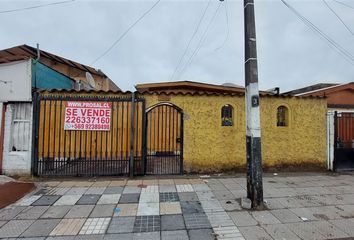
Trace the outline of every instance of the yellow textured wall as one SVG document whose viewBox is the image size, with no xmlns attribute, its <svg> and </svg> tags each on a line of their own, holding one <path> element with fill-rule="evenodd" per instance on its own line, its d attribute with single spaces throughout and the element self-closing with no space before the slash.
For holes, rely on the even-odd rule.
<svg viewBox="0 0 354 240">
<path fill-rule="evenodd" d="M 245 167 L 246 160 L 245 137 L 245 105 L 243 96 L 194 96 L 172 95 L 159 102 L 157 95 L 145 95 L 146 108 L 162 102 L 170 102 L 183 109 L 185 115 L 184 126 L 184 169 L 189 172 L 201 171 L 208 172 L 213 172 L 236 169 Z M 324 167 L 326 159 L 326 99 L 310 99 L 271 97 L 262 97 L 260 101 L 261 111 L 263 167 L 311 166 Z M 226 104 L 231 104 L 234 109 L 234 126 L 221 126 L 221 107 Z M 284 105 L 289 108 L 289 119 L 290 123 L 288 127 L 276 127 L 276 120 L 277 106 Z"/>
</svg>

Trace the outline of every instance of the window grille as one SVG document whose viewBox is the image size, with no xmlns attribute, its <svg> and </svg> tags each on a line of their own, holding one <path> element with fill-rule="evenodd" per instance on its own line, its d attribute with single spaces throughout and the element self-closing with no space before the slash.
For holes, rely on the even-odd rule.
<svg viewBox="0 0 354 240">
<path fill-rule="evenodd" d="M 279 106 L 277 110 L 277 126 L 280 127 L 288 126 L 288 111 L 287 107 L 283 106 Z"/>
<path fill-rule="evenodd" d="M 10 105 L 13 111 L 12 119 L 11 134 L 11 138 L 10 151 L 29 151 L 30 149 L 30 145 L 31 127 L 30 123 L 31 113 L 31 103 L 16 103 Z"/>
<path fill-rule="evenodd" d="M 233 107 L 231 105 L 227 104 L 228 105 L 224 105 L 221 110 L 221 114 L 222 126 L 233 126 Z"/>
</svg>

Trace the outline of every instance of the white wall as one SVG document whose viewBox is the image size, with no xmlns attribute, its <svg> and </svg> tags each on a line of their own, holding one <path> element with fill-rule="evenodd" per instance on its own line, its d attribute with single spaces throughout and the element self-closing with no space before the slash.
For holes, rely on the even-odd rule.
<svg viewBox="0 0 354 240">
<path fill-rule="evenodd" d="M 31 174 L 31 159 L 32 137 L 32 109 L 33 105 L 31 103 L 30 120 L 29 127 L 28 131 L 29 135 L 28 137 L 29 151 L 12 151 L 11 147 L 12 145 L 13 128 L 12 123 L 13 118 L 14 104 L 8 104 L 6 109 L 5 116 L 4 139 L 3 163 L 3 173 L 7 175 L 27 175 Z"/>
<path fill-rule="evenodd" d="M 15 101 L 31 101 L 32 96 L 31 93 L 31 59 L 27 60 L 19 61 L 8 63 L 0 64 L 0 102 Z"/>
<path fill-rule="evenodd" d="M 354 112 L 354 109 L 344 109 L 328 108 L 327 117 L 327 166 L 328 170 L 333 170 L 334 154 L 334 128 L 335 130 L 334 121 L 334 114 L 336 110 L 338 113 L 343 112 Z"/>
</svg>

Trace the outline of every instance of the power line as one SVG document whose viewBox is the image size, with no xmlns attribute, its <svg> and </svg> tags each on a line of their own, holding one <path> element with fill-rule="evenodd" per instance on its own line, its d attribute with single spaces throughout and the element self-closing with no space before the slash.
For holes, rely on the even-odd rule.
<svg viewBox="0 0 354 240">
<path fill-rule="evenodd" d="M 152 11 L 161 0 L 158 0 L 146 11 L 130 26 L 119 36 L 117 40 L 115 40 L 111 46 L 92 62 L 90 65 L 92 65 L 95 63 L 107 54 L 115 45 L 119 43 L 132 28 L 143 19 L 146 15 Z"/>
<path fill-rule="evenodd" d="M 14 9 L 8 10 L 0 11 L 0 14 L 7 13 L 22 11 L 34 9 L 48 6 L 57 5 L 63 4 L 75 1 L 76 0 L 69 0 L 67 1 L 63 1 L 50 3 L 38 5 L 27 7 Z"/>
<path fill-rule="evenodd" d="M 214 50 L 215 51 L 217 51 L 223 48 L 225 45 L 229 37 L 230 30 L 229 29 L 229 17 L 227 7 L 227 0 L 225 0 L 224 8 L 225 10 L 226 23 L 227 27 L 227 31 L 226 36 L 224 40 L 221 45 Z"/>
<path fill-rule="evenodd" d="M 193 60 L 193 58 L 197 55 L 203 44 L 205 40 L 209 29 L 217 14 L 219 9 L 220 9 L 221 3 L 220 1 L 218 5 L 218 6 L 215 11 L 213 15 L 208 23 L 208 24 L 199 41 L 197 46 L 190 57 L 187 62 L 184 66 L 180 72 L 179 76 L 183 76 L 182 75 L 187 68 L 192 64 Z"/>
<path fill-rule="evenodd" d="M 343 20 L 335 11 L 326 1 L 327 0 L 322 0 L 327 7 L 338 19 L 351 34 L 354 35 L 354 33 L 346 24 Z"/>
<path fill-rule="evenodd" d="M 354 9 L 354 7 L 349 5 L 350 4 L 347 4 L 337 0 L 332 0 L 335 2 L 340 4 L 349 8 Z"/>
<path fill-rule="evenodd" d="M 354 65 L 354 56 L 340 45 L 323 32 L 316 26 L 313 23 L 303 16 L 294 8 L 290 5 L 284 0 L 280 1 L 289 9 L 302 21 L 312 30 L 325 40 L 330 47 L 335 50 L 343 56 L 344 56 L 346 60 L 350 63 Z"/>
<path fill-rule="evenodd" d="M 205 8 L 202 15 L 201 14 L 201 18 L 200 18 L 196 28 L 195 29 L 185 49 L 185 50 L 181 56 L 176 67 L 175 68 L 173 73 L 170 79 L 170 82 L 173 79 L 181 63 L 187 52 L 189 48 L 191 43 L 195 36 L 198 31 L 202 21 L 203 20 L 206 13 L 210 5 L 211 0 L 209 0 L 206 7 Z"/>
</svg>

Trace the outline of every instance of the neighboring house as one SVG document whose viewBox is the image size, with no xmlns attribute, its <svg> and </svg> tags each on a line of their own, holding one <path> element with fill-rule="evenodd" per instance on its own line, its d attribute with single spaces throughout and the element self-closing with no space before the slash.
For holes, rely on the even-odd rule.
<svg viewBox="0 0 354 240">
<path fill-rule="evenodd" d="M 33 92 L 39 90 L 52 89 L 110 91 L 119 89 L 107 76 L 100 71 L 84 65 L 58 56 L 41 50 L 38 55 L 37 49 L 25 45 L 0 50 L 0 152 L 0 173 L 11 174 L 31 174 L 32 144 L 33 110 Z"/>
<path fill-rule="evenodd" d="M 59 56 L 46 51 L 40 50 L 40 57 L 38 61 L 42 64 L 76 81 L 74 83 L 81 83 L 81 89 L 85 89 L 89 90 L 93 88 L 89 84 L 87 77 L 87 72 L 93 77 L 95 83 L 94 90 L 113 91 L 120 90 L 118 86 L 101 71 L 88 66 Z M 38 56 L 37 49 L 33 47 L 25 45 L 18 46 L 6 49 L 0 50 L 0 64 L 5 63 L 31 58 L 35 60 Z M 78 87 L 76 85 L 76 90 Z"/>
<path fill-rule="evenodd" d="M 328 169 L 335 170 L 354 170 L 354 82 L 349 83 L 341 84 L 327 84 L 323 83 L 312 85 L 307 87 L 294 90 L 286 93 L 296 96 L 322 96 L 326 97 L 328 110 L 327 115 L 327 129 Z"/>
</svg>

